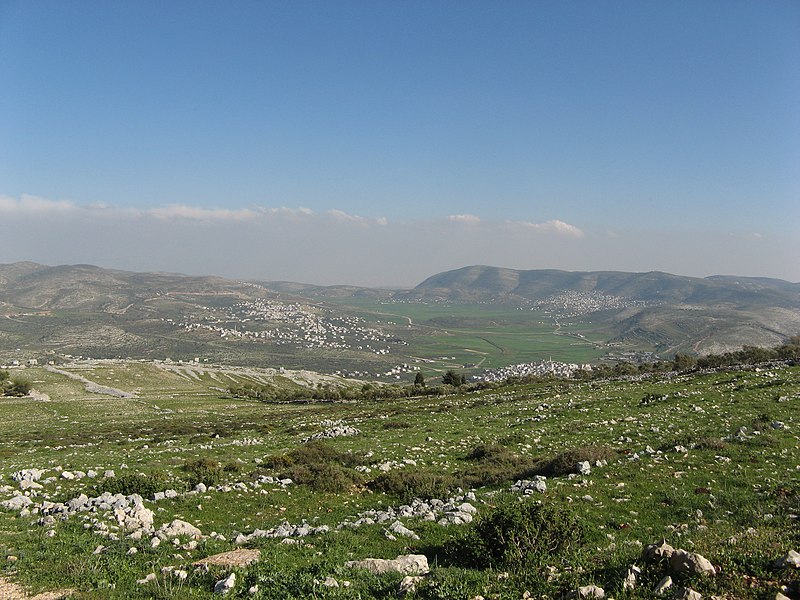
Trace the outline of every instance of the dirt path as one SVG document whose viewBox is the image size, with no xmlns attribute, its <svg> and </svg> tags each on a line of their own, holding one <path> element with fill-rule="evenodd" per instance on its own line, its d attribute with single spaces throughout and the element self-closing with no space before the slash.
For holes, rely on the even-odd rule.
<svg viewBox="0 0 800 600">
<path fill-rule="evenodd" d="M 74 591 L 68 589 L 49 592 L 45 592 L 32 596 L 27 593 L 24 588 L 4 578 L 0 577 L 0 600 L 60 600 L 63 598 L 68 598 Z"/>
</svg>

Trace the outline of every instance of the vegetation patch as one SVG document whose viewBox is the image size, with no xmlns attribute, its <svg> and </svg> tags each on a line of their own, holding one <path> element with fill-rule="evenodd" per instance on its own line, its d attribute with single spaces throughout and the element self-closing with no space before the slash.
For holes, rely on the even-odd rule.
<svg viewBox="0 0 800 600">
<path fill-rule="evenodd" d="M 540 475 L 551 477 L 566 475 L 579 472 L 578 463 L 589 462 L 592 467 L 598 462 L 613 460 L 618 453 L 612 448 L 601 446 L 580 446 L 560 453 L 551 459 L 540 461 L 524 476 Z"/>
<path fill-rule="evenodd" d="M 540 567 L 555 559 L 562 559 L 581 547 L 586 538 L 586 525 L 569 507 L 553 503 L 528 500 L 521 502 L 516 498 L 512 498 L 482 515 L 464 535 L 454 541 L 448 550 L 451 555 L 461 557 L 465 566 L 519 571 L 533 567 Z"/>
<path fill-rule="evenodd" d="M 456 480 L 453 476 L 446 473 L 437 473 L 426 471 L 403 469 L 398 469 L 381 474 L 367 484 L 370 489 L 381 492 L 408 502 L 416 498 L 427 499 L 446 498 L 456 486 Z"/>
</svg>

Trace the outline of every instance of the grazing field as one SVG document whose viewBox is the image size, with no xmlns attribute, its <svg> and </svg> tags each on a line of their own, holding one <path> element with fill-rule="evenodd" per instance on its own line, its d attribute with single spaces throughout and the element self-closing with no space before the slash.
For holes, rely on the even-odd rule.
<svg viewBox="0 0 800 600">
<path fill-rule="evenodd" d="M 232 598 L 395 598 L 405 589 L 409 598 L 558 598 L 592 584 L 616 598 L 649 598 L 669 574 L 673 591 L 689 587 L 707 598 L 774 598 L 777 591 L 797 598 L 800 569 L 775 562 L 800 547 L 800 367 L 781 366 L 625 381 L 547 382 L 438 397 L 334 403 L 267 404 L 232 398 L 223 391 L 227 385 L 285 376 L 263 371 L 171 366 L 140 362 L 111 361 L 59 367 L 82 380 L 40 368 L 18 370 L 39 393 L 31 397 L 0 399 L 0 585 L 16 582 L 34 592 L 70 589 L 73 598 L 212 598 L 225 587 Z M 714 573 L 695 573 L 645 547 L 662 541 L 709 560 Z M 347 562 L 370 558 L 391 559 L 403 555 L 423 555 L 404 572 L 375 573 Z M 308 372 L 302 385 L 321 384 Z M 216 556 L 237 549 L 260 551 Z"/>
</svg>

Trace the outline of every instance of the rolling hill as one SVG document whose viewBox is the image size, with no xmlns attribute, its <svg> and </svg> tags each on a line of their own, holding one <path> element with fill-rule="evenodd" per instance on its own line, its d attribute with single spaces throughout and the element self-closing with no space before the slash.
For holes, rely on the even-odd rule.
<svg viewBox="0 0 800 600">
<path fill-rule="evenodd" d="M 662 273 L 533 271 L 474 266 L 433 275 L 412 289 L 392 290 L 345 286 L 319 286 L 288 282 L 252 282 L 164 273 L 138 273 L 81 265 L 48 266 L 27 262 L 0 266 L 0 357 L 27 358 L 55 353 L 102 358 L 128 357 L 191 360 L 195 358 L 230 364 L 280 366 L 375 375 L 415 361 L 435 371 L 469 364 L 495 366 L 555 355 L 572 362 L 614 356 L 615 350 L 657 352 L 665 356 L 678 351 L 705 353 L 733 350 L 745 345 L 773 346 L 800 332 L 800 284 L 771 279 L 724 276 L 694 278 Z"/>
</svg>

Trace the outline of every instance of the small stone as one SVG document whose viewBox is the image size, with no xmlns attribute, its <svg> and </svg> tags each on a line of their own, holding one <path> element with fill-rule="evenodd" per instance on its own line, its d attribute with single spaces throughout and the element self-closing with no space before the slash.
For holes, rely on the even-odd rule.
<svg viewBox="0 0 800 600">
<path fill-rule="evenodd" d="M 658 544 L 649 544 L 643 549 L 642 556 L 643 561 L 647 563 L 652 563 L 657 562 L 663 559 L 670 559 L 675 551 L 671 545 L 667 544 L 665 540 L 661 540 Z"/>
<path fill-rule="evenodd" d="M 635 589 L 637 583 L 637 579 L 641 574 L 641 570 L 637 566 L 633 565 L 628 569 L 625 578 L 623 582 L 623 590 L 631 590 Z"/>
<path fill-rule="evenodd" d="M 326 587 L 336 588 L 340 587 L 338 581 L 334 578 L 329 576 L 325 578 L 325 579 L 322 583 L 322 585 Z"/>
<path fill-rule="evenodd" d="M 153 581 L 157 578 L 156 577 L 155 573 L 150 573 L 144 578 L 136 581 L 140 585 L 144 585 Z"/>
<path fill-rule="evenodd" d="M 674 600 L 702 600 L 702 596 L 700 593 L 689 588 L 679 588 L 676 592 L 674 596 Z"/>
<path fill-rule="evenodd" d="M 421 576 L 405 576 L 400 582 L 398 586 L 398 594 L 402 596 L 403 595 L 415 593 L 417 584 L 424 578 Z"/>
<path fill-rule="evenodd" d="M 223 595 L 229 592 L 235 587 L 236 577 L 235 573 L 231 573 L 228 577 L 222 580 L 216 581 L 214 588 L 214 593 L 223 594 Z"/>
<path fill-rule="evenodd" d="M 784 556 L 777 560 L 774 566 L 779 569 L 788 568 L 800 568 L 800 553 L 794 550 L 790 550 L 787 555 Z"/>
<path fill-rule="evenodd" d="M 667 589 L 668 589 L 672 586 L 673 582 L 671 576 L 667 575 L 658 583 L 654 589 L 654 594 L 658 596 L 663 596 Z"/>
<path fill-rule="evenodd" d="M 576 590 L 571 592 L 567 596 L 568 599 L 604 599 L 606 598 L 604 589 L 594 585 L 581 586 Z"/>
</svg>

